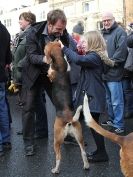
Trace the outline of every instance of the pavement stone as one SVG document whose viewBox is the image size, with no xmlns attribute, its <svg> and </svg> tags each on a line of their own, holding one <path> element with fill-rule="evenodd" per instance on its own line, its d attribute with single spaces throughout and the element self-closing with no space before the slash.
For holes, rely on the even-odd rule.
<svg viewBox="0 0 133 177">
<path fill-rule="evenodd" d="M 37 147 L 37 155 L 30 157 L 25 157 L 24 152 L 23 140 L 21 135 L 17 135 L 16 132 L 22 128 L 21 119 L 21 108 L 16 105 L 16 96 L 9 96 L 9 100 L 11 111 L 13 121 L 11 127 L 11 134 L 12 150 L 2 157 L 0 157 L 0 177 L 52 177 L 56 175 L 51 174 L 51 169 L 55 163 L 55 158 L 53 148 L 53 128 L 55 113 L 54 107 L 47 97 L 48 126 L 49 124 L 49 135 L 48 139 L 42 139 L 36 141 Z M 78 147 L 70 145 L 62 145 L 62 158 L 61 169 L 61 173 L 55 176 L 61 177 L 123 177 L 120 169 L 119 160 L 119 146 L 115 144 L 109 140 L 105 139 L 106 149 L 109 156 L 109 162 L 90 164 L 90 170 L 85 171 L 83 168 L 83 165 L 80 154 L 80 150 Z M 85 151 L 91 151 L 95 149 L 95 145 L 92 136 L 88 127 L 82 122 L 83 129 L 83 133 L 85 138 L 85 140 L 88 144 Z M 133 131 L 133 119 L 125 119 L 126 125 L 127 133 Z"/>
</svg>

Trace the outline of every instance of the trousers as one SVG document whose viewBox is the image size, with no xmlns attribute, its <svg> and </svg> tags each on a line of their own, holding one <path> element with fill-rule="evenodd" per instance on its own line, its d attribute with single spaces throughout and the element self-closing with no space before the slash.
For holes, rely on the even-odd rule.
<svg viewBox="0 0 133 177">
<path fill-rule="evenodd" d="M 9 118 L 8 109 L 6 97 L 5 84 L 6 83 L 2 82 L 0 84 L 0 145 L 2 145 L 2 143 L 6 142 L 10 142 L 10 133 Z"/>
<path fill-rule="evenodd" d="M 46 91 L 46 92 L 52 101 L 52 86 L 49 80 L 46 76 L 42 75 L 40 75 L 38 79 L 36 81 L 33 87 L 31 88 L 30 89 L 24 86 L 23 87 L 24 91 L 22 92 L 24 93 L 23 98 L 23 103 L 24 103 L 22 111 L 22 125 L 23 137 L 25 146 L 34 145 L 34 141 L 35 125 L 35 120 L 36 104 L 36 100 L 40 98 L 40 95 L 44 94 L 44 91 Z M 43 114 L 44 118 L 45 126 L 45 130 L 47 130 L 47 117 L 46 108 L 43 110 L 39 110 L 44 112 L 40 112 L 40 114 Z"/>
<path fill-rule="evenodd" d="M 120 81 L 118 82 L 105 82 L 106 96 L 108 112 L 109 118 L 113 123 L 115 128 L 124 128 L 124 98 L 122 82 Z"/>
</svg>

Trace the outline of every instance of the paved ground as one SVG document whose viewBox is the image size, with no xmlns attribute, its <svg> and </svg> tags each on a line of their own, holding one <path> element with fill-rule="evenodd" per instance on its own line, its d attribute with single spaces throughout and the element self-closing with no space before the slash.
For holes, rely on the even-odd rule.
<svg viewBox="0 0 133 177">
<path fill-rule="evenodd" d="M 21 110 L 15 103 L 17 99 L 12 95 L 9 99 L 13 121 L 11 130 L 12 138 L 12 151 L 7 153 L 5 156 L 0 159 L 0 177 L 52 177 L 56 175 L 51 174 L 51 168 L 54 166 L 55 160 L 53 149 L 53 125 L 55 112 L 50 101 L 48 104 L 49 130 L 49 136 L 48 140 L 42 139 L 44 140 L 37 140 L 37 148 L 38 152 L 36 156 L 30 157 L 25 157 L 23 147 L 23 141 L 21 136 L 16 135 L 16 131 L 21 130 Z M 55 176 L 62 177 L 123 177 L 123 176 L 120 170 L 119 161 L 119 147 L 115 144 L 106 139 L 105 141 L 107 150 L 110 160 L 109 162 L 104 163 L 100 163 L 90 164 L 90 170 L 86 171 L 83 170 L 83 165 L 81 159 L 80 152 L 79 148 L 71 145 L 62 145 L 62 155 L 63 155 L 62 159 L 61 170 L 60 174 Z M 95 147 L 94 142 L 89 130 L 83 123 L 84 135 L 85 139 L 88 143 L 88 146 L 86 147 L 86 151 L 92 151 Z M 133 119 L 127 119 L 126 122 L 127 132 L 133 131 Z"/>
</svg>

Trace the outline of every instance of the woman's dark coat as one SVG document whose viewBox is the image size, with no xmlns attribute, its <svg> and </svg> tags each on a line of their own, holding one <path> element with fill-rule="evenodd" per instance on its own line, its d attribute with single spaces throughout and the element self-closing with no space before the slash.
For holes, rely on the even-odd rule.
<svg viewBox="0 0 133 177">
<path fill-rule="evenodd" d="M 106 99 L 105 90 L 102 79 L 103 69 L 104 68 L 103 65 L 102 61 L 99 55 L 94 52 L 91 52 L 87 54 L 84 56 L 78 55 L 74 52 L 68 48 L 64 47 L 63 50 L 64 54 L 71 60 L 77 64 L 81 66 L 80 78 L 78 84 L 76 94 L 76 98 L 75 103 L 76 107 L 81 104 L 83 103 L 83 96 L 84 96 L 83 92 L 86 91 L 87 93 L 91 98 L 90 104 L 89 102 L 91 112 L 101 113 L 105 111 Z"/>
</svg>

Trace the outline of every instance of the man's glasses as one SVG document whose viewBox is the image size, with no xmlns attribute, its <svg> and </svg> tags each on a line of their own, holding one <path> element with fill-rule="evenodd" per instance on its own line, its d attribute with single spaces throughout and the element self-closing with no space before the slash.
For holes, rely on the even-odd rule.
<svg viewBox="0 0 133 177">
<path fill-rule="evenodd" d="M 111 19 L 107 19 L 102 21 L 103 23 L 107 22 L 111 22 L 113 20 Z"/>
</svg>

